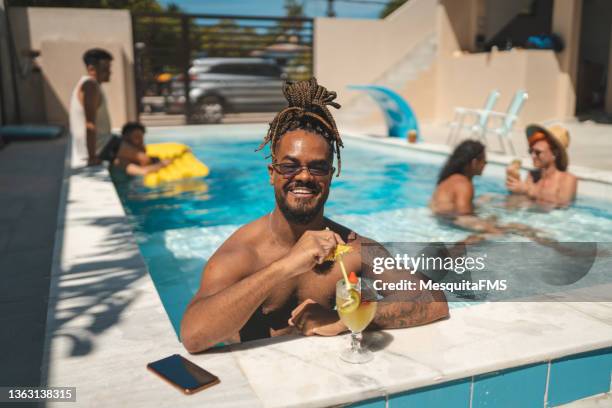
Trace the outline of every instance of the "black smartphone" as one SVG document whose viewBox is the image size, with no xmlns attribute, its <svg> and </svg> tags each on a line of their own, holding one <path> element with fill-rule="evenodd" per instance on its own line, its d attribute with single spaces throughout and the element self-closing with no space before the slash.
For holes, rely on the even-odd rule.
<svg viewBox="0 0 612 408">
<path fill-rule="evenodd" d="M 216 384 L 220 382 L 218 377 L 198 366 L 192 362 L 177 354 L 175 354 L 166 358 L 147 364 L 147 368 L 160 376 L 160 377 L 179 389 L 186 394 L 192 394 Z"/>
</svg>

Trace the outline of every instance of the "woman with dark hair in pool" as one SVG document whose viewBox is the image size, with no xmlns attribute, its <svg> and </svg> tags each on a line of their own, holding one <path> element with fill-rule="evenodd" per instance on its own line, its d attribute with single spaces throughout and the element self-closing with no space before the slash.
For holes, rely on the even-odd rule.
<svg viewBox="0 0 612 408">
<path fill-rule="evenodd" d="M 457 146 L 446 162 L 439 175 L 436 189 L 433 194 L 430 206 L 434 214 L 447 221 L 451 221 L 454 225 L 474 231 L 498 234 L 502 232 L 495 224 L 494 220 L 480 218 L 474 215 L 474 207 L 473 203 L 474 195 L 473 177 L 481 175 L 487 163 L 486 159 L 485 146 L 480 142 L 473 140 L 465 140 Z"/>
<path fill-rule="evenodd" d="M 485 146 L 480 142 L 472 140 L 466 140 L 457 146 L 446 162 L 439 175 L 436 189 L 433 194 L 430 206 L 434 213 L 440 215 L 448 215 L 452 216 L 473 214 L 473 208 L 474 186 L 473 188 L 472 178 L 477 175 L 481 175 L 486 164 Z"/>
</svg>

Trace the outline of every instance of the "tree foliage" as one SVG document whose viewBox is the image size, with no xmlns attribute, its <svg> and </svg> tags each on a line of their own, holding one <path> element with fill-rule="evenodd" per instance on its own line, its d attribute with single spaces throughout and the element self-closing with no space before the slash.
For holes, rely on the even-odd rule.
<svg viewBox="0 0 612 408">
<path fill-rule="evenodd" d="M 199 34 L 198 38 L 199 42 L 196 46 L 199 46 L 199 50 L 204 55 L 211 57 L 249 57 L 251 51 L 260 47 L 265 47 L 270 39 L 264 34 L 259 34 L 253 27 L 241 26 L 231 19 L 224 19 L 213 25 L 200 27 L 198 28 Z"/>
</svg>

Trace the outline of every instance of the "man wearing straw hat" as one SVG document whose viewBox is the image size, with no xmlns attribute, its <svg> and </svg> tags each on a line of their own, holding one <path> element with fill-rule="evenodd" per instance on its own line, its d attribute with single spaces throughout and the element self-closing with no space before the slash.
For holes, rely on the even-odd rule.
<svg viewBox="0 0 612 408">
<path fill-rule="evenodd" d="M 529 146 L 529 152 L 532 158 L 535 170 L 531 172 L 523 182 L 519 178 L 508 176 L 506 186 L 510 192 L 526 196 L 538 203 L 556 206 L 567 206 L 575 199 L 577 186 L 577 178 L 567 171 L 568 161 L 567 148 L 569 144 L 569 132 L 564 128 L 558 125 L 554 125 L 548 128 L 533 124 L 526 127 L 526 133 Z"/>
</svg>

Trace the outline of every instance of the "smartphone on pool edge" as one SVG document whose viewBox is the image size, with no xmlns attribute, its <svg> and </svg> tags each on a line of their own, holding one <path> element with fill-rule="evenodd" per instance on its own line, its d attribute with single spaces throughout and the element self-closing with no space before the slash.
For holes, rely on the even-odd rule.
<svg viewBox="0 0 612 408">
<path fill-rule="evenodd" d="M 147 368 L 155 373 L 163 379 L 180 390 L 185 394 L 190 395 L 197 392 L 219 383 L 219 378 L 188 360 L 177 354 L 175 354 L 163 359 L 147 364 Z"/>
</svg>

